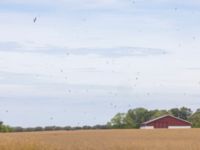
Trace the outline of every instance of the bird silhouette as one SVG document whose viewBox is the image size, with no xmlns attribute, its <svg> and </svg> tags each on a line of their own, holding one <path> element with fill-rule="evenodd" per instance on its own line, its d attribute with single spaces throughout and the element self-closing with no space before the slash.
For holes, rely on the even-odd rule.
<svg viewBox="0 0 200 150">
<path fill-rule="evenodd" d="M 36 16 L 33 20 L 34 24 L 35 22 L 36 24 L 37 18 Z"/>
</svg>

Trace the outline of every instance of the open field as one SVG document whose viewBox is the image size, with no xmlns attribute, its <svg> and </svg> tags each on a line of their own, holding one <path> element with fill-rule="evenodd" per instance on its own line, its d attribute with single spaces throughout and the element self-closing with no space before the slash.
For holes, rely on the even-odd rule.
<svg viewBox="0 0 200 150">
<path fill-rule="evenodd" d="M 50 132 L 46 132 L 24 133 L 12 133 L 0 134 L 0 150 L 200 150 L 200 129 L 181 129 L 177 130 L 101 130 L 79 131 L 72 131 Z"/>
</svg>

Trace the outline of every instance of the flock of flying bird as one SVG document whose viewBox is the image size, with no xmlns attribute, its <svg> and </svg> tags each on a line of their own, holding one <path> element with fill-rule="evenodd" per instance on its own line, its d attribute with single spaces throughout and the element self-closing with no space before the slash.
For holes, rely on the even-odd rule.
<svg viewBox="0 0 200 150">
<path fill-rule="evenodd" d="M 110 106 L 114 108 L 115 110 L 117 107 L 118 106 L 112 103 L 110 103 Z M 36 23 L 38 19 L 39 18 L 35 17 L 33 19 L 33 23 Z M 53 120 L 55 118 L 51 117 L 50 116 L 50 120 Z M 132 2 L 134 5 L 135 1 L 135 0 L 133 0 Z M 71 93 L 71 90 L 68 90 L 69 93 Z M 136 80 L 138 80 L 138 77 L 136 77 Z M 147 95 L 150 95 L 150 93 L 147 93 Z M 8 113 L 8 110 L 6 110 L 6 113 Z M 61 71 L 62 72 L 63 72 L 62 68 Z M 130 103 L 129 106 L 130 107 L 131 107 Z M 177 10 L 177 8 L 174 9 Z M 200 82 L 199 83 L 200 85 Z"/>
</svg>

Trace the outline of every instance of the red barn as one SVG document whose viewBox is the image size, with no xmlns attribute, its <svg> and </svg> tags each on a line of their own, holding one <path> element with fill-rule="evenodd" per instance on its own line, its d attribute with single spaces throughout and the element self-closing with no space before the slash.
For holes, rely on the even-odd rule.
<svg viewBox="0 0 200 150">
<path fill-rule="evenodd" d="M 166 115 L 152 120 L 150 120 L 146 122 L 142 123 L 141 128 L 142 129 L 147 129 L 162 128 L 174 129 L 181 128 L 191 128 L 191 123 L 185 120 L 169 115 Z"/>
</svg>

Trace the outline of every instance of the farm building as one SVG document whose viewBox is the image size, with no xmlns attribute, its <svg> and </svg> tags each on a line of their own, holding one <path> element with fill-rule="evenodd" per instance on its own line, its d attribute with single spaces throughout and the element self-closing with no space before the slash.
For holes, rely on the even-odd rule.
<svg viewBox="0 0 200 150">
<path fill-rule="evenodd" d="M 185 120 L 175 117 L 171 115 L 164 115 L 166 116 L 162 116 L 158 118 L 156 118 L 152 120 L 150 120 L 146 122 L 142 123 L 141 128 L 142 129 L 147 129 L 166 128 L 171 129 L 186 128 L 191 128 L 191 123 Z"/>
</svg>

